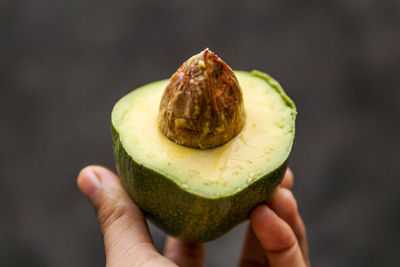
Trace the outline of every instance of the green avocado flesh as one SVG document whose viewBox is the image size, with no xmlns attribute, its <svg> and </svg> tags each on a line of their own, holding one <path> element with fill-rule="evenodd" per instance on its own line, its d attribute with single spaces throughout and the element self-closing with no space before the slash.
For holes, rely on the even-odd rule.
<svg viewBox="0 0 400 267">
<path fill-rule="evenodd" d="M 227 143 L 221 146 L 206 150 L 192 148 L 176 144 L 163 135 L 158 128 L 157 119 L 160 100 L 168 80 L 154 82 L 136 89 L 119 100 L 112 111 L 112 130 L 114 153 L 117 169 L 126 190 L 135 202 L 153 222 L 167 233 L 186 241 L 209 241 L 219 237 L 241 222 L 247 219 L 252 209 L 261 203 L 265 203 L 273 190 L 283 178 L 286 168 L 286 163 L 294 140 L 294 125 L 296 110 L 294 103 L 284 92 L 278 82 L 266 74 L 256 71 L 249 72 L 235 71 L 242 90 L 246 116 L 245 125 L 239 134 Z"/>
</svg>

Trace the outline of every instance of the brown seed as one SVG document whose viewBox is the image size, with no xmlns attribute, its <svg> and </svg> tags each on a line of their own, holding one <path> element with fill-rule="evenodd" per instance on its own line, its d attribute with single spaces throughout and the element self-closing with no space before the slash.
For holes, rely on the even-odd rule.
<svg viewBox="0 0 400 267">
<path fill-rule="evenodd" d="M 171 78 L 163 94 L 160 104 L 158 119 L 159 127 L 162 133 L 177 144 L 203 149 L 212 148 L 223 144 L 227 142 L 239 133 L 243 126 L 245 121 L 245 114 L 241 89 L 237 79 L 231 68 L 210 50 L 207 49 L 185 61 Z"/>
</svg>

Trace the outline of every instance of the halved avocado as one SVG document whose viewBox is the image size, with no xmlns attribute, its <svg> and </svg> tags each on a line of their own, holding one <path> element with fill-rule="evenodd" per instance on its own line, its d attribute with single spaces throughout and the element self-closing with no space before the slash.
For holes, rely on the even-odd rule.
<svg viewBox="0 0 400 267">
<path fill-rule="evenodd" d="M 246 114 L 246 122 L 239 134 L 223 145 L 213 148 L 203 150 L 176 144 L 161 133 L 157 123 L 160 101 L 168 80 L 154 82 L 132 91 L 117 102 L 112 112 L 112 134 L 114 155 L 118 172 L 126 190 L 134 201 L 144 212 L 149 219 L 168 234 L 186 241 L 209 241 L 217 238 L 248 218 L 253 208 L 268 200 L 273 190 L 281 181 L 285 173 L 287 160 L 294 140 L 296 109 L 294 103 L 284 92 L 278 82 L 266 74 L 258 71 L 247 72 L 234 71 L 241 87 Z"/>
</svg>

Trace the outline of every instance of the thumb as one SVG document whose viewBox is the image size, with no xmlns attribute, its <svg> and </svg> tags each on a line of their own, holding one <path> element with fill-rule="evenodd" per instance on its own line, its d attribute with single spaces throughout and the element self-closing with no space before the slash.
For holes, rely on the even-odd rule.
<svg viewBox="0 0 400 267">
<path fill-rule="evenodd" d="M 115 265 L 120 266 L 125 266 L 146 261 L 149 259 L 159 256 L 153 245 L 144 216 L 140 209 L 133 203 L 123 188 L 117 176 L 109 170 L 103 167 L 97 166 L 90 166 L 83 169 L 78 176 L 78 186 L 82 192 L 89 200 L 92 204 L 97 215 L 101 230 L 104 236 L 104 241 L 106 256 L 107 266 Z"/>
</svg>

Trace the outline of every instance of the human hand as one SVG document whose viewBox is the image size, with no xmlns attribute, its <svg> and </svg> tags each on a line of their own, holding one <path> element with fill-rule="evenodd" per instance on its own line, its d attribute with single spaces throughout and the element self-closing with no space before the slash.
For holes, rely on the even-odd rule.
<svg viewBox="0 0 400 267">
<path fill-rule="evenodd" d="M 132 201 L 123 188 L 118 177 L 108 169 L 100 166 L 90 166 L 85 168 L 80 172 L 77 182 L 79 188 L 92 204 L 97 215 L 102 233 L 103 233 L 107 266 L 178 266 L 204 266 L 205 252 L 205 243 L 189 243 L 168 236 L 165 247 L 164 256 L 157 252 L 152 241 L 144 215 L 141 211 Z M 275 191 L 268 205 L 260 205 L 252 212 L 243 250 L 239 266 L 308 266 L 308 261 L 305 228 L 297 210 L 297 204 L 290 190 L 293 183 L 293 174 L 288 170 L 281 184 Z"/>
<path fill-rule="evenodd" d="M 291 191 L 294 179 L 292 171 L 288 168 L 281 183 L 275 190 L 267 205 L 260 205 L 252 211 L 249 227 L 248 227 L 240 261 L 240 266 L 268 266 L 272 267 L 279 266 L 310 266 L 308 255 L 308 251 L 305 226 L 298 212 L 296 201 Z"/>
</svg>

